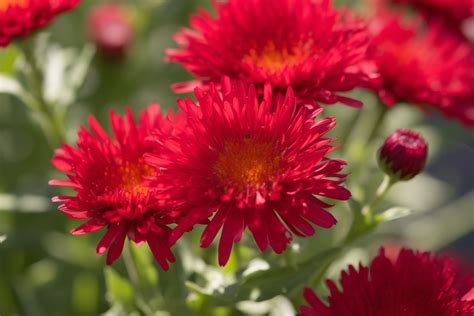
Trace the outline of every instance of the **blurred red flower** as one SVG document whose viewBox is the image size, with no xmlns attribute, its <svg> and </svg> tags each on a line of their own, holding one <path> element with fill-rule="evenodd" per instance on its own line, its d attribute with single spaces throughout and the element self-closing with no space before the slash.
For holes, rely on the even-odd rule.
<svg viewBox="0 0 474 316">
<path fill-rule="evenodd" d="M 164 192 L 174 204 L 179 205 L 183 215 L 171 236 L 174 241 L 196 224 L 205 222 L 207 226 L 201 237 L 201 247 L 208 248 L 222 227 L 218 251 L 220 265 L 225 265 L 230 255 L 233 243 L 240 241 L 244 230 L 248 227 L 261 251 L 265 251 L 269 246 L 277 253 L 283 252 L 292 238 L 292 233 L 302 237 L 313 235 L 315 231 L 311 223 L 328 229 L 336 223 L 336 219 L 326 210 L 330 205 L 320 200 L 320 197 L 346 201 L 350 196 L 350 192 L 342 186 L 345 175 L 340 173 L 345 161 L 328 159 L 326 155 L 334 149 L 329 138 L 323 136 L 335 126 L 335 118 L 329 117 L 314 121 L 321 110 L 310 110 L 303 106 L 296 107 L 293 89 L 289 89 L 285 95 L 272 96 L 271 85 L 265 85 L 263 100 L 259 98 L 253 85 L 248 86 L 240 82 L 232 82 L 227 78 L 221 82 L 222 93 L 212 85 L 207 93 L 198 88 L 195 91 L 199 106 L 190 99 L 177 101 L 188 120 L 189 129 L 173 137 L 157 136 L 156 144 L 159 154 L 145 156 L 150 164 L 163 171 L 153 182 L 157 186 L 165 186 Z M 207 219 L 214 214 L 208 223 Z"/>
<path fill-rule="evenodd" d="M 48 23 L 57 15 L 73 8 L 78 4 L 80 0 L 2 0 L 0 3 L 0 47 L 6 47 L 14 38 L 26 36 L 32 31 L 41 27 L 42 27 Z"/>
<path fill-rule="evenodd" d="M 332 7 L 329 0 L 231 0 L 224 3 L 213 1 L 217 16 L 213 17 L 203 10 L 191 18 L 192 29 L 185 29 L 174 37 L 181 47 L 177 49 L 168 49 L 167 54 L 169 61 L 182 63 L 186 69 L 198 78 L 198 82 L 182 83 L 174 85 L 174 91 L 190 91 L 197 85 L 208 86 L 210 82 L 218 84 L 222 75 L 242 79 L 257 86 L 257 92 L 261 92 L 264 84 L 268 82 L 276 89 L 285 91 L 288 86 L 292 87 L 297 97 L 306 102 L 318 101 L 329 104 L 340 102 L 359 107 L 362 102 L 338 95 L 338 92 L 348 91 L 359 85 L 364 85 L 368 77 L 359 70 L 359 63 L 364 60 L 368 41 L 365 24 L 348 12 L 342 13 Z"/>
<path fill-rule="evenodd" d="M 379 162 L 383 170 L 389 175 L 397 178 L 401 180 L 409 180 L 421 172 L 425 165 L 428 152 L 428 145 L 424 139 L 420 134 L 408 129 L 398 129 L 386 139 L 379 152 Z"/>
<path fill-rule="evenodd" d="M 467 19 L 474 17 L 474 2 L 471 0 L 392 0 L 397 3 L 410 4 L 417 8 L 423 14 L 430 18 L 434 18 L 439 17 L 445 19 L 446 21 L 458 26 L 461 23 Z"/>
<path fill-rule="evenodd" d="M 156 176 L 156 170 L 144 163 L 143 154 L 151 149 L 146 140 L 155 128 L 171 130 L 170 119 L 162 117 L 158 105 L 151 105 L 141 113 L 138 125 L 134 123 L 134 116 L 128 107 L 126 116 L 120 117 L 111 111 L 110 116 L 114 138 L 108 135 L 93 116 L 88 119 L 92 132 L 83 127 L 78 134 L 77 148 L 65 144 L 57 150 L 52 161 L 57 168 L 68 176 L 69 180 L 51 180 L 49 184 L 74 188 L 76 196 L 57 196 L 52 201 L 65 203 L 58 208 L 73 219 L 88 219 L 85 223 L 71 231 L 75 235 L 89 233 L 106 227 L 107 231 L 97 246 L 97 254 L 104 254 L 108 249 L 107 264 L 112 264 L 121 254 L 126 236 L 136 243 L 147 242 L 154 256 L 163 269 L 168 269 L 168 262 L 174 262 L 175 258 L 170 249 L 168 238 L 171 230 L 167 225 L 176 221 L 176 215 L 168 209 L 155 193 L 157 189 L 148 187 L 145 182 L 147 177 Z"/>
<path fill-rule="evenodd" d="M 450 32 L 441 23 L 435 22 L 425 25 L 419 18 L 404 19 L 403 15 L 396 12 L 391 12 L 384 9 L 379 9 L 377 15 L 372 18 L 370 29 L 373 35 L 373 40 L 370 52 L 381 74 L 382 84 L 377 87 L 378 93 L 384 103 L 389 106 L 401 101 L 413 103 L 423 108 L 429 106 L 437 109 L 445 116 L 458 120 L 468 126 L 474 126 L 474 95 L 472 87 L 474 86 L 474 49 L 469 43 L 464 41 L 456 34 Z"/>
<path fill-rule="evenodd" d="M 134 32 L 130 17 L 126 10 L 126 8 L 118 4 L 102 4 L 94 7 L 88 14 L 87 25 L 89 36 L 98 48 L 100 52 L 108 56 L 117 57 L 123 56 L 125 54 L 133 39 Z"/>
<path fill-rule="evenodd" d="M 464 283 L 460 289 L 457 285 L 456 280 L 458 272 L 455 268 L 453 261 L 447 257 L 438 258 L 425 252 L 416 252 L 406 249 L 401 250 L 395 263 L 386 257 L 383 248 L 379 254 L 372 262 L 369 268 L 360 265 L 358 272 L 353 266 L 349 266 L 349 271 L 341 273 L 341 291 L 333 281 L 326 281 L 330 290 L 329 305 L 325 305 L 315 294 L 311 289 L 306 289 L 304 295 L 310 306 L 302 306 L 298 315 L 303 316 L 339 316 L 343 315 L 366 316 L 468 316 L 474 315 L 474 295 L 470 294 L 474 289 L 474 279 L 470 277 L 464 279 Z"/>
</svg>

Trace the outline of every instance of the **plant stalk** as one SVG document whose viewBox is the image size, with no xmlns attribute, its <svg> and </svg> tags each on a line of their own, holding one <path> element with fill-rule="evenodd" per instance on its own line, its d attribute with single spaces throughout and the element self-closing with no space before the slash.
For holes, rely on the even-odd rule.
<svg viewBox="0 0 474 316">
<path fill-rule="evenodd" d="M 43 130 L 51 145 L 54 149 L 63 142 L 65 138 L 65 133 L 63 120 L 63 116 L 55 109 L 54 105 L 48 103 L 44 95 L 43 86 L 43 81 L 44 75 L 38 64 L 37 60 L 34 55 L 34 51 L 32 44 L 29 40 L 24 40 L 16 42 L 23 56 L 26 63 L 29 67 L 29 72 L 27 76 L 28 83 L 31 89 L 31 92 L 36 102 L 35 110 L 36 110 L 47 126 L 43 126 Z"/>
</svg>

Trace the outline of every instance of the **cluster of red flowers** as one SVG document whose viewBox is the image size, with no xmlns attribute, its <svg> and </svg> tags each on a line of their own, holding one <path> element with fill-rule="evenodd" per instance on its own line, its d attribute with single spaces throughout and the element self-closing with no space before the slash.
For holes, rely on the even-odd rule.
<svg viewBox="0 0 474 316">
<path fill-rule="evenodd" d="M 276 11 L 268 10 L 271 2 L 251 1 L 244 2 L 230 1 L 226 4 L 214 4 L 221 17 L 215 21 L 204 13 L 193 21 L 202 28 L 203 36 L 187 30 L 177 37 L 189 42 L 190 53 L 169 52 L 170 58 L 178 60 L 186 54 L 205 54 L 209 59 L 193 56 L 186 61 L 202 60 L 201 66 L 189 65 L 193 70 L 213 64 L 200 74 L 214 71 L 213 77 L 203 81 L 195 91 L 198 104 L 190 100 L 177 100 L 182 111 L 176 116 L 163 117 L 154 106 L 144 111 L 137 125 L 130 110 L 123 119 L 112 113 L 111 119 L 114 137 L 107 135 L 94 118 L 89 119 L 92 132 L 81 128 L 76 148 L 65 144 L 52 159 L 55 166 L 69 177 L 68 181 L 54 180 L 51 184 L 72 187 L 77 194 L 54 198 L 64 204 L 59 208 L 72 218 L 88 220 L 72 232 L 76 235 L 107 227 L 107 231 L 97 247 L 97 253 L 102 254 L 108 249 L 107 263 L 112 263 L 120 255 L 126 237 L 137 243 L 147 242 L 157 260 L 165 270 L 174 259 L 170 248 L 183 234 L 199 224 L 206 226 L 201 239 L 201 247 L 208 247 L 219 232 L 219 264 L 224 265 L 228 260 L 234 243 L 239 242 L 247 226 L 261 251 L 271 248 L 277 253 L 283 252 L 294 235 L 303 237 L 314 235 L 316 225 L 327 229 L 336 223 L 335 217 L 328 212 L 328 200 L 347 200 L 351 193 L 343 187 L 345 175 L 342 171 L 345 161 L 327 158 L 333 148 L 332 139 L 324 136 L 335 126 L 335 118 L 329 117 L 315 120 L 322 111 L 314 102 L 319 101 L 330 103 L 341 101 L 355 105 L 359 103 L 337 94 L 366 83 L 368 76 L 361 69 L 367 47 L 367 34 L 362 22 L 348 13 L 343 14 L 330 6 L 329 1 L 283 0 L 273 2 Z M 281 22 L 281 30 L 275 30 L 267 24 L 255 24 L 264 16 Z M 219 55 L 214 52 L 228 37 L 228 32 L 241 39 L 220 49 Z M 97 25 L 101 15 L 102 9 L 94 11 L 91 20 Z M 241 58 L 240 68 L 224 71 L 237 60 Z M 225 57 L 239 47 L 240 56 Z M 225 59 L 211 61 L 210 52 Z M 194 42 L 198 38 L 210 39 L 209 43 Z M 255 38 L 247 42 L 245 34 L 255 34 Z M 250 25 L 258 25 L 262 28 L 256 32 Z M 107 6 L 107 22 L 111 15 Z"/>
<path fill-rule="evenodd" d="M 109 135 L 92 116 L 89 121 L 90 129 L 81 128 L 76 146 L 64 145 L 54 154 L 53 163 L 69 180 L 52 180 L 50 184 L 71 187 L 76 193 L 72 196 L 59 196 L 53 199 L 63 203 L 59 209 L 72 218 L 87 221 L 73 230 L 72 234 L 82 234 L 106 228 L 106 232 L 97 245 L 97 254 L 107 253 L 107 264 L 113 263 L 121 254 L 126 238 L 138 244 L 146 242 L 158 263 L 166 270 L 175 259 L 171 249 L 181 236 L 198 225 L 205 226 L 201 239 L 201 247 L 208 248 L 219 233 L 218 258 L 220 266 L 227 263 L 234 244 L 240 241 L 247 227 L 261 252 L 270 248 L 277 253 L 284 252 L 294 235 L 303 237 L 315 235 L 315 226 L 331 228 L 337 220 L 328 210 L 330 200 L 348 200 L 351 194 L 344 186 L 344 161 L 327 157 L 335 147 L 327 134 L 336 125 L 333 117 L 318 118 L 322 111 L 318 104 L 339 102 L 358 107 L 361 103 L 341 94 L 358 86 L 376 90 L 382 101 L 390 106 L 402 100 L 422 106 L 432 106 L 470 126 L 474 125 L 472 90 L 474 57 L 472 47 L 461 39 L 442 31 L 437 24 L 429 24 L 425 30 L 415 23 L 404 24 L 400 15 L 380 10 L 368 25 L 348 11 L 339 11 L 332 7 L 329 0 L 230 0 L 225 3 L 213 2 L 218 16 L 212 17 L 203 11 L 191 19 L 191 26 L 175 36 L 181 48 L 167 51 L 168 60 L 181 62 L 198 80 L 174 86 L 177 91 L 194 91 L 197 102 L 190 99 L 178 100 L 180 111 L 177 115 L 161 115 L 158 105 L 152 105 L 142 112 L 137 123 L 129 109 L 124 117 L 110 113 L 113 136 Z M 309 291 L 306 295 L 312 307 L 302 308 L 302 315 L 470 315 L 473 307 L 455 290 L 449 264 L 424 254 L 402 251 L 397 264 L 390 263 L 383 253 L 373 262 L 370 270 L 362 267 L 343 275 L 344 294 L 331 283 L 331 306 L 327 307 Z M 426 156 L 426 144 L 416 135 L 398 132 L 381 153 L 387 167 L 404 178 L 412 177 L 422 169 Z M 0 15 L 25 10 L 25 3 L 45 3 L 30 0 L 0 2 Z M 0 21 L 0 40 L 5 33 L 10 38 L 25 34 L 35 25 L 13 35 Z M 108 8 L 107 21 L 123 19 L 122 13 Z M 436 300 L 440 303 L 429 306 L 435 312 L 421 313 L 426 300 Z M 101 25 L 101 13 L 97 10 L 91 18 L 93 27 Z M 54 1 L 56 10 L 46 15 L 49 19 L 58 12 L 67 8 Z M 381 283 L 388 281 L 392 284 L 387 294 L 380 290 Z M 417 163 L 406 166 L 407 155 L 416 156 Z M 359 295 L 358 300 L 345 300 L 346 295 Z M 417 290 L 419 297 L 413 302 L 408 299 Z"/>
<path fill-rule="evenodd" d="M 238 242 L 247 226 L 252 233 L 259 248 L 263 251 L 270 247 L 277 253 L 284 251 L 293 233 L 299 236 L 309 236 L 316 233 L 312 224 L 327 228 L 335 224 L 337 220 L 326 210 L 331 206 L 318 197 L 345 200 L 350 197 L 349 191 L 342 186 L 345 175 L 340 173 L 345 162 L 327 158 L 327 154 L 333 150 L 331 139 L 323 136 L 336 124 L 334 118 L 314 119 L 321 111 L 298 105 L 292 89 L 288 89 L 285 96 L 272 94 L 271 85 L 264 86 L 264 96 L 259 98 L 255 86 L 224 79 L 219 91 L 212 85 L 208 91 L 196 89 L 195 94 L 199 102 L 199 106 L 189 99 L 177 101 L 182 110 L 179 115 L 162 118 L 156 106 L 151 106 L 141 114 L 139 124 L 135 125 L 131 111 L 123 118 L 111 113 L 112 126 L 115 137 L 109 137 L 93 117 L 89 120 L 93 134 L 84 128 L 80 131 L 77 148 L 66 145 L 56 152 L 53 164 L 68 175 L 69 181 L 53 180 L 51 184 L 72 187 L 76 192 L 75 196 L 55 197 L 56 201 L 64 202 L 60 209 L 72 218 L 89 219 L 86 223 L 73 230 L 73 234 L 81 234 L 107 227 L 108 231 L 98 245 L 97 252 L 102 255 L 109 247 L 107 263 L 111 263 L 120 255 L 126 235 L 136 243 L 147 242 L 164 270 L 174 258 L 169 249 L 181 235 L 197 224 L 207 225 L 201 240 L 202 247 L 208 247 L 222 227 L 219 245 L 219 262 L 222 266 L 227 262 L 234 242 Z M 168 224 L 177 224 L 173 231 Z"/>
</svg>

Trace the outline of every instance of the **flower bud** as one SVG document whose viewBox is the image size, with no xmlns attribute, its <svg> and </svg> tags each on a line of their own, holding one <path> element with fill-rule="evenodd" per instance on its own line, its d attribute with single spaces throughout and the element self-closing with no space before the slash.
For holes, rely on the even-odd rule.
<svg viewBox="0 0 474 316">
<path fill-rule="evenodd" d="M 379 163 L 384 172 L 390 176 L 398 180 L 409 180 L 421 172 L 424 167 L 427 158 L 428 146 L 425 140 L 420 134 L 408 129 L 399 129 L 390 135 L 385 141 L 379 152 Z"/>
<path fill-rule="evenodd" d="M 87 23 L 87 28 L 89 36 L 96 46 L 99 51 L 105 55 L 111 57 L 122 57 L 126 52 L 133 38 L 134 34 L 133 27 L 128 13 L 124 7 L 118 4 L 104 4 L 94 7 L 89 13 Z"/>
</svg>

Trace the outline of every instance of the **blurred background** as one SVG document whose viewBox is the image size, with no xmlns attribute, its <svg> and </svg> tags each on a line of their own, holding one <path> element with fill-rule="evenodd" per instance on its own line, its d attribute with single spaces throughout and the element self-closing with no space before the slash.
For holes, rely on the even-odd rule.
<svg viewBox="0 0 474 316">
<path fill-rule="evenodd" d="M 57 188 L 48 186 L 48 180 L 59 176 L 50 163 L 52 152 L 45 137 L 25 106 L 16 98 L 0 94 L 0 315 L 97 315 L 108 310 L 104 277 L 104 259 L 95 254 L 95 246 L 101 232 L 80 236 L 71 236 L 68 231 L 77 223 L 59 212 L 50 201 L 51 197 L 59 193 Z M 416 108 L 408 105 L 400 105 L 390 115 L 384 128 L 383 136 L 399 127 L 410 127 L 423 133 L 430 145 L 429 163 L 425 172 L 409 182 L 396 185 L 386 204 L 406 206 L 415 211 L 413 216 L 385 224 L 369 239 L 356 245 L 340 262 L 367 260 L 377 246 L 383 243 L 397 246 L 401 244 L 456 256 L 471 270 L 474 263 L 474 133 L 453 122 L 445 120 L 435 114 L 427 117 Z M 210 0 L 131 0 L 122 2 L 127 7 L 134 25 L 135 35 L 125 55 L 121 57 L 113 57 L 97 53 L 93 58 L 90 70 L 74 104 L 69 109 L 66 117 L 68 138 L 73 141 L 80 125 L 85 124 L 88 114 L 94 114 L 106 127 L 108 123 L 107 113 L 112 107 L 121 114 L 127 104 L 137 112 L 151 102 L 159 102 L 163 110 L 176 107 L 176 95 L 171 92 L 170 84 L 191 78 L 180 65 L 165 63 L 163 49 L 174 46 L 172 34 L 188 23 L 189 16 L 199 7 L 210 8 Z M 86 0 L 76 9 L 59 17 L 44 31 L 50 34 L 49 40 L 69 49 L 82 49 L 88 42 L 86 19 L 88 10 L 99 1 Z M 7 74 L 14 72 L 17 52 L 14 46 L 0 50 L 0 73 Z M 356 195 L 378 184 L 382 176 L 376 170 L 374 147 L 371 152 L 372 168 L 363 175 L 367 181 L 367 187 L 354 189 Z M 341 123 L 348 121 L 357 113 L 355 109 L 339 105 L 328 108 L 326 115 L 335 115 Z M 355 90 L 354 94 L 365 101 L 364 113 L 369 117 L 375 106 L 375 99 L 367 92 Z M 324 249 L 325 232 L 315 238 L 314 243 Z M 364 133 L 356 130 L 352 136 L 354 150 L 357 151 L 357 133 Z M 339 211 L 341 226 L 338 230 L 344 231 L 343 211 Z M 122 269 L 123 262 L 117 262 L 117 269 Z M 338 273 L 337 268 L 332 268 L 334 276 Z M 215 258 L 210 258 L 211 264 L 215 264 Z"/>
</svg>

